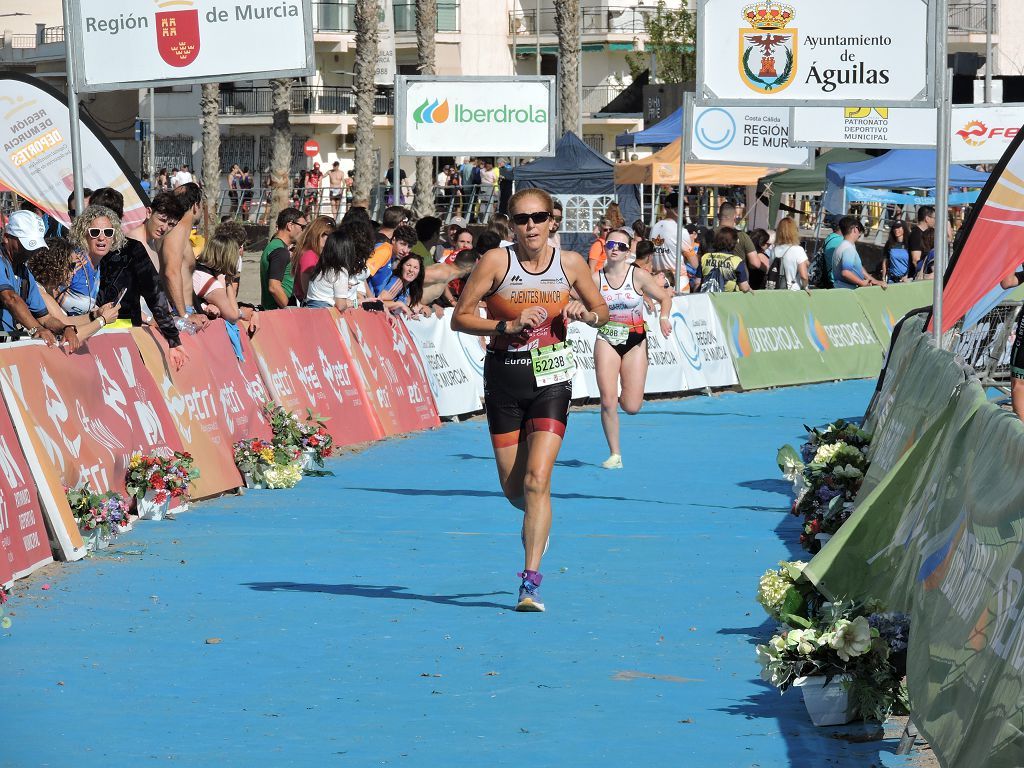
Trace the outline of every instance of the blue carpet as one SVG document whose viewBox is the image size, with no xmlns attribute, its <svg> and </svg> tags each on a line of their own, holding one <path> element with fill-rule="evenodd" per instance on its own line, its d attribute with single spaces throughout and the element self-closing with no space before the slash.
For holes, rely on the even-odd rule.
<svg viewBox="0 0 1024 768">
<path fill-rule="evenodd" d="M 334 477 L 307 478 L 293 491 L 257 491 L 201 504 L 175 521 L 141 523 L 115 547 L 78 564 L 56 567 L 14 592 L 15 625 L 0 638 L 5 660 L 0 766 L 95 766 L 157 764 L 184 766 L 400 765 L 419 766 L 898 766 L 894 740 L 852 744 L 810 724 L 797 691 L 782 696 L 759 680 L 753 645 L 772 631 L 754 596 L 759 575 L 778 560 L 799 554 L 786 486 L 773 462 L 779 444 L 801 440 L 803 425 L 862 415 L 873 383 L 850 382 L 754 393 L 646 403 L 641 415 L 623 420 L 624 470 L 610 473 L 598 467 L 607 454 L 596 409 L 574 412 L 554 480 L 555 526 L 544 563 L 546 615 L 511 612 L 521 563 L 520 516 L 499 495 L 485 424 L 479 420 L 384 443 L 328 464 Z"/>
</svg>

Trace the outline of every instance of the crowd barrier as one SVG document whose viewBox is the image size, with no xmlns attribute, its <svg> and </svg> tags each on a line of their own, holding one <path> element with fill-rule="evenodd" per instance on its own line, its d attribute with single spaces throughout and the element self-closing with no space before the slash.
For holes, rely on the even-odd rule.
<svg viewBox="0 0 1024 768">
<path fill-rule="evenodd" d="M 882 387 L 869 415 L 874 434 L 871 487 L 865 483 L 851 516 L 805 569 L 805 573 L 829 599 L 881 599 L 889 609 L 911 614 L 908 677 L 913 720 L 945 766 L 1004 768 L 1024 765 L 1024 713 L 1020 705 L 1024 687 L 1024 588 L 1024 479 L 1015 470 L 1024 460 L 1024 427 L 1014 415 L 989 402 L 980 383 L 948 352 L 933 348 L 919 318 L 911 318 L 900 331 Z"/>
</svg>

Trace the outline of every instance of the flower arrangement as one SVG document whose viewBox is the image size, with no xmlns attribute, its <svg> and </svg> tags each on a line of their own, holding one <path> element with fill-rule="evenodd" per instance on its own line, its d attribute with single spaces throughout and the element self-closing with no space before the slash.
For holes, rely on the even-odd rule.
<svg viewBox="0 0 1024 768">
<path fill-rule="evenodd" d="M 303 451 L 310 451 L 314 462 L 318 467 L 323 467 L 325 458 L 330 457 L 333 452 L 333 438 L 326 429 L 325 423 L 326 419 L 313 413 L 312 409 L 307 409 L 307 420 L 300 424 L 301 436 L 300 444 Z"/>
<path fill-rule="evenodd" d="M 816 604 L 821 602 L 819 594 L 808 581 L 800 578 L 806 563 L 799 561 L 779 561 L 779 568 L 767 570 L 760 579 L 756 597 L 768 615 L 774 620 L 793 626 L 811 627 L 808 617 Z"/>
<path fill-rule="evenodd" d="M 312 462 L 321 467 L 324 463 L 324 459 L 333 454 L 333 439 L 325 427 L 326 419 L 307 408 L 307 416 L 304 421 L 278 404 L 271 402 L 264 404 L 264 411 L 272 428 L 274 449 L 287 458 L 275 460 L 279 464 L 296 462 L 302 453 L 308 451 Z"/>
<path fill-rule="evenodd" d="M 83 533 L 98 531 L 100 535 L 106 538 L 116 537 L 121 530 L 129 525 L 129 505 L 121 494 L 111 491 L 101 494 L 94 492 L 87 483 L 79 488 L 64 488 L 69 506 L 76 522 Z"/>
<path fill-rule="evenodd" d="M 241 473 L 250 475 L 254 479 L 260 479 L 266 470 L 274 466 L 277 462 L 277 452 L 273 444 L 257 438 L 237 441 L 233 447 L 233 454 L 236 465 Z"/>
<path fill-rule="evenodd" d="M 266 402 L 263 407 L 264 412 L 270 424 L 273 435 L 273 444 L 277 447 L 293 450 L 296 454 L 301 451 L 303 435 L 302 424 L 296 415 L 274 402 Z"/>
<path fill-rule="evenodd" d="M 806 427 L 808 439 L 798 452 L 788 444 L 778 451 L 777 462 L 785 478 L 793 482 L 796 496 L 791 512 L 805 520 L 800 539 L 801 546 L 814 554 L 821 548 L 821 534 L 832 535 L 849 517 L 869 464 L 866 456 L 871 442 L 871 435 L 853 424 L 841 419 L 821 429 Z"/>
<path fill-rule="evenodd" d="M 286 488 L 293 488 L 302 478 L 302 471 L 298 464 L 292 463 L 276 464 L 270 467 L 263 472 L 263 479 L 266 484 L 267 488 L 273 489 Z"/>
<path fill-rule="evenodd" d="M 180 499 L 187 502 L 190 497 L 190 484 L 199 477 L 199 470 L 195 468 L 193 456 L 186 452 L 173 452 L 172 456 L 132 454 L 126 480 L 126 488 L 130 496 L 140 500 L 144 498 L 149 491 L 153 491 L 153 501 L 161 505 L 170 499 Z"/>
<path fill-rule="evenodd" d="M 12 621 L 10 617 L 6 615 L 5 605 L 9 598 L 9 593 L 0 585 L 0 628 L 4 629 L 8 629 L 12 626 Z"/>
</svg>

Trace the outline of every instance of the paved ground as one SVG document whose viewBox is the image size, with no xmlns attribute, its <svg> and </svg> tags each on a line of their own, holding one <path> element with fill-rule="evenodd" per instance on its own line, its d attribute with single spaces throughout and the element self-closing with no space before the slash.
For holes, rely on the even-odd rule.
<svg viewBox="0 0 1024 768">
<path fill-rule="evenodd" d="M 783 697 L 758 679 L 752 646 L 772 629 L 753 597 L 758 576 L 780 559 L 795 554 L 796 520 L 784 513 L 789 497 L 773 462 L 778 445 L 801 439 L 801 425 L 862 414 L 872 385 L 851 382 L 759 393 L 655 402 L 625 424 L 625 471 L 607 472 L 597 466 L 606 454 L 595 409 L 574 413 L 555 479 L 556 527 L 544 566 L 546 615 L 511 612 L 520 564 L 519 521 L 497 492 L 485 426 L 477 420 L 390 442 L 330 463 L 334 477 L 306 478 L 295 491 L 264 491 L 208 502 L 174 521 L 141 524 L 118 548 L 78 564 L 56 567 L 14 591 L 15 625 L 0 638 L 5 660 L 0 766 L 93 766 L 170 764 L 184 766 L 712 766 L 716 768 L 800 766 L 899 766 L 894 739 L 857 743 L 864 728 L 818 729 L 810 725 L 796 690 Z"/>
</svg>

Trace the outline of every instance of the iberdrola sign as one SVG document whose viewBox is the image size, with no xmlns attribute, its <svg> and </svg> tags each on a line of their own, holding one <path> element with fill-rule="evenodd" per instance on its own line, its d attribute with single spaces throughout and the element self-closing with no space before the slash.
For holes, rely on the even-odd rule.
<svg viewBox="0 0 1024 768">
<path fill-rule="evenodd" d="M 467 154 L 505 156 L 538 156 L 554 154 L 554 79 L 549 77 L 517 78 L 451 78 L 408 77 L 399 79 L 397 109 L 399 129 L 399 146 L 403 155 L 422 155 Z"/>
<path fill-rule="evenodd" d="M 699 104 L 739 104 L 756 98 L 761 106 L 800 106 L 829 104 L 903 106 L 934 106 L 932 33 L 927 0 L 864 0 L 856 5 L 856 11 L 836 16 L 836 3 L 809 0 L 697 0 L 698 83 L 703 83 L 697 95 Z M 732 65 L 721 49 L 729 39 L 737 41 Z"/>
</svg>

